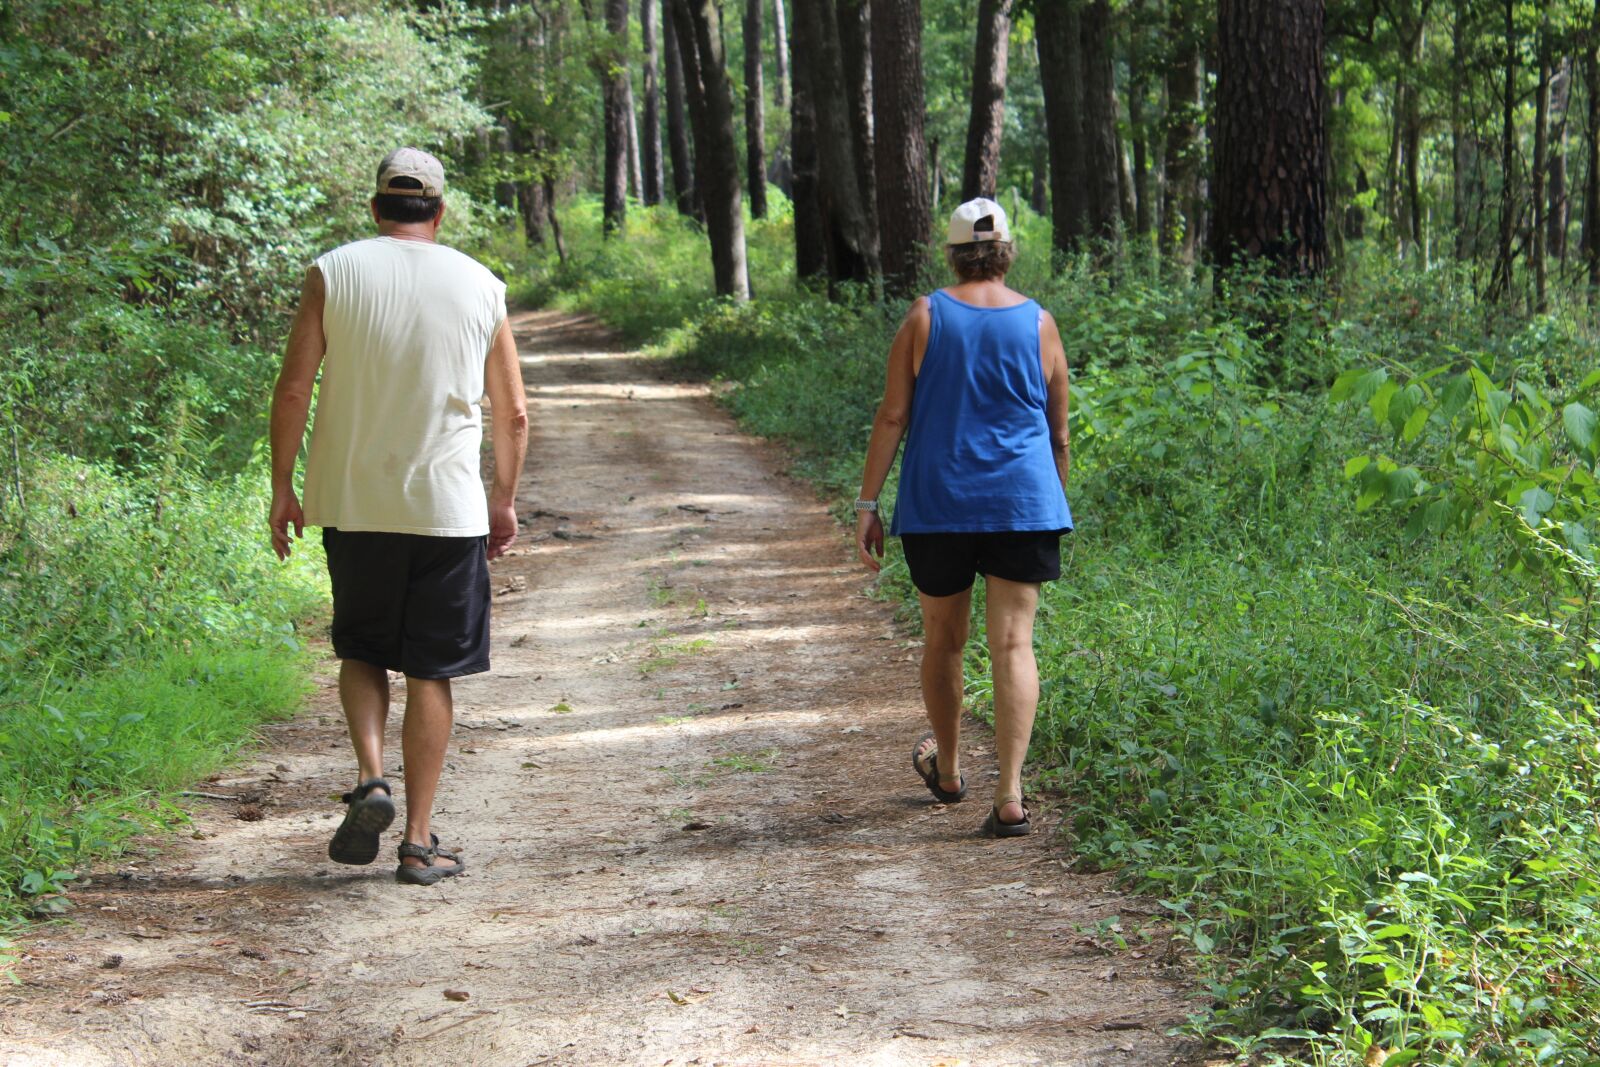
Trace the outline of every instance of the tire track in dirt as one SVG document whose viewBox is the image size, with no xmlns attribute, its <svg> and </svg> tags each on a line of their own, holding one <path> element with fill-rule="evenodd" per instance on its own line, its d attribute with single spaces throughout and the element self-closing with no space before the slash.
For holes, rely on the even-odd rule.
<svg viewBox="0 0 1600 1067">
<path fill-rule="evenodd" d="M 986 735 L 968 740 L 974 799 L 950 808 L 934 805 L 907 765 L 921 723 L 915 649 L 893 625 L 889 607 L 867 599 L 847 541 L 807 489 L 782 477 L 776 451 L 739 433 L 700 385 L 680 383 L 611 344 L 591 321 L 541 311 L 516 316 L 533 423 L 519 547 L 495 567 L 494 672 L 457 683 L 457 728 L 434 822 L 446 844 L 465 847 L 468 874 L 427 890 L 392 882 L 393 827 L 378 865 L 356 869 L 329 864 L 323 850 L 351 764 L 327 662 L 319 695 L 296 721 L 270 728 L 254 762 L 199 790 L 249 798 L 259 819 L 242 821 L 233 802 L 199 802 L 195 840 L 155 840 L 75 893 L 74 926 L 39 930 L 26 941 L 18 988 L 0 993 L 0 1060 L 15 1065 L 432 1064 L 444 1056 L 476 1064 L 1199 1064 L 1196 1045 L 1165 1035 L 1187 1015 L 1190 977 L 1149 902 L 1118 894 L 1106 878 L 1070 872 L 1050 833 L 1001 843 L 976 836 L 994 760 Z M 398 706 L 390 727 L 391 760 L 398 758 Z"/>
</svg>

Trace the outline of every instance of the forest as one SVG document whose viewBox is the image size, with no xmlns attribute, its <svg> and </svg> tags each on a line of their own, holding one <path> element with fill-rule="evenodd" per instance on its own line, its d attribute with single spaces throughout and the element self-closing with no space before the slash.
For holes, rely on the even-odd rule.
<svg viewBox="0 0 1600 1067">
<path fill-rule="evenodd" d="M 845 519 L 883 380 L 884 354 L 909 299 L 947 282 L 939 248 L 945 216 L 961 200 L 988 195 L 1011 213 L 1021 255 L 1009 282 L 1056 315 L 1072 369 L 1073 534 L 1065 578 L 1043 597 L 1037 638 L 1043 689 L 1030 764 L 1069 813 L 1063 854 L 1153 898 L 1187 949 L 1201 994 L 1187 1029 L 1243 1064 L 1587 1064 L 1600 1060 L 1600 735 L 1595 541 L 1600 527 L 1600 7 L 1559 0 L 245 0 L 239 2 L 15 0 L 0 9 L 0 934 L 65 913 L 78 868 L 145 831 L 183 823 L 171 797 L 298 706 L 308 688 L 303 630 L 326 594 L 315 552 L 278 566 L 266 540 L 266 406 L 304 266 L 324 249 L 366 233 L 372 164 L 391 146 L 414 143 L 440 155 L 450 172 L 447 239 L 499 272 L 519 304 L 588 311 L 681 371 L 710 379 L 746 428 L 777 440 Z M 914 612 L 915 592 L 893 555 L 876 592 Z"/>
</svg>

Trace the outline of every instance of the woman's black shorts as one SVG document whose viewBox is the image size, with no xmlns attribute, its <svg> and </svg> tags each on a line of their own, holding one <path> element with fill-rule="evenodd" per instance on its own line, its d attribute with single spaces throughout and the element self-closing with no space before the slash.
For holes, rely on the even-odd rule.
<svg viewBox="0 0 1600 1067">
<path fill-rule="evenodd" d="M 402 533 L 351 531 L 324 528 L 323 540 L 334 598 L 332 640 L 336 657 L 366 662 L 421 679 L 448 679 L 489 670 L 490 589 L 485 537 L 440 537 Z"/>
<path fill-rule="evenodd" d="M 1061 573 L 1060 536 L 1065 531 L 1018 531 L 1014 532 L 947 533 L 907 533 L 901 535 L 902 546 L 913 583 L 920 592 L 931 597 L 951 596 L 970 589 L 976 574 L 1022 583 L 1035 583 L 1059 579 Z"/>
</svg>

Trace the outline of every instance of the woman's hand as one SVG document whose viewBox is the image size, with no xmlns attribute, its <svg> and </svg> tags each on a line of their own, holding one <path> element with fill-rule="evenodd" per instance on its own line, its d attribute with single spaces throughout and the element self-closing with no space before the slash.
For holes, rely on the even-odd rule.
<svg viewBox="0 0 1600 1067">
<path fill-rule="evenodd" d="M 881 570 L 881 559 L 884 553 L 884 531 L 880 517 L 876 512 L 860 511 L 857 516 L 856 542 L 860 559 L 868 569 L 875 573 Z"/>
</svg>

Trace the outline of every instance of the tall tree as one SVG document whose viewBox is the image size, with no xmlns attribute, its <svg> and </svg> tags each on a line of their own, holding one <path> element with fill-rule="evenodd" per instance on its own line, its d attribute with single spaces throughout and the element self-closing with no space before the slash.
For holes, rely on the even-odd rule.
<svg viewBox="0 0 1600 1067">
<path fill-rule="evenodd" d="M 1551 66 L 1548 53 L 1548 39 L 1545 30 L 1541 25 L 1538 47 L 1538 81 L 1535 97 L 1536 101 L 1534 143 L 1530 169 L 1530 185 L 1533 212 L 1530 255 L 1533 262 L 1535 282 L 1534 311 L 1541 314 L 1548 309 L 1545 211 L 1547 203 L 1544 196 L 1551 92 Z"/>
<path fill-rule="evenodd" d="M 597 58 L 603 85 L 605 139 L 604 156 L 603 233 L 608 237 L 621 233 L 625 226 L 628 173 L 628 78 L 625 60 L 627 25 L 627 0 L 606 0 L 605 23 L 610 39 Z"/>
<path fill-rule="evenodd" d="M 796 275 L 803 284 L 824 276 L 827 271 L 826 226 L 821 212 L 819 166 L 816 142 L 816 123 L 807 63 L 801 62 L 792 66 L 790 107 L 792 150 L 792 193 L 794 220 Z"/>
<path fill-rule="evenodd" d="M 1165 183 L 1162 206 L 1160 244 L 1162 251 L 1184 265 L 1194 263 L 1198 241 L 1199 185 L 1201 170 L 1201 118 L 1204 108 L 1203 93 L 1205 74 L 1198 0 L 1169 0 L 1168 39 L 1170 50 L 1165 75 L 1167 106 L 1164 158 Z"/>
<path fill-rule="evenodd" d="M 1083 63 L 1082 129 L 1088 233 L 1095 238 L 1109 238 L 1115 234 L 1118 221 L 1131 214 L 1131 197 L 1123 197 L 1123 190 L 1132 183 L 1124 180 L 1124 158 L 1117 132 L 1118 107 L 1114 76 L 1112 19 L 1109 0 L 1077 0 L 1080 4 L 1080 46 Z"/>
<path fill-rule="evenodd" d="M 1261 258 L 1282 275 L 1319 274 L 1327 264 L 1325 90 L 1323 68 L 1325 8 L 1322 0 L 1218 0 L 1218 65 L 1212 253 L 1219 264 L 1228 265 L 1242 257 Z"/>
<path fill-rule="evenodd" d="M 722 28 L 717 0 L 670 0 L 681 51 L 695 135 L 697 179 L 705 212 L 707 234 L 711 245 L 714 283 L 717 294 L 743 301 L 750 296 L 732 93 L 722 43 Z M 697 74 L 698 88 L 690 84 Z"/>
<path fill-rule="evenodd" d="M 1050 147 L 1051 203 L 1054 245 L 1058 251 L 1068 251 L 1086 238 L 1102 239 L 1114 236 L 1123 213 L 1118 183 L 1122 157 L 1116 139 L 1116 105 L 1112 65 L 1109 3 L 1105 0 L 1064 0 L 1040 5 L 1036 14 L 1036 33 Z"/>
<path fill-rule="evenodd" d="M 1132 174 L 1135 205 L 1133 231 L 1141 236 L 1148 235 L 1153 228 L 1153 218 L 1148 145 L 1149 138 L 1145 110 L 1148 87 L 1148 75 L 1144 0 L 1134 0 L 1129 27 L 1128 62 L 1129 72 L 1128 123 L 1132 144 Z"/>
<path fill-rule="evenodd" d="M 1518 42 L 1515 23 L 1515 0 L 1503 0 L 1504 39 L 1504 73 L 1501 96 L 1502 122 L 1501 164 L 1502 170 L 1500 213 L 1496 259 L 1488 293 L 1489 299 L 1498 299 L 1508 293 L 1513 280 L 1514 262 L 1513 240 L 1515 223 L 1515 162 L 1517 143 L 1516 113 L 1518 90 Z"/>
<path fill-rule="evenodd" d="M 665 57 L 668 140 L 676 207 L 680 214 L 696 216 L 696 192 L 686 113 L 687 105 L 687 91 L 682 49 L 679 42 L 676 21 L 664 6 L 663 39 Z M 673 0 L 663 0 L 663 4 L 670 4 Z"/>
<path fill-rule="evenodd" d="M 794 68 L 806 67 L 805 81 L 814 121 L 818 169 L 818 199 L 826 236 L 825 242 L 830 282 L 850 281 L 871 282 L 879 275 L 879 253 L 877 236 L 860 182 L 862 170 L 856 158 L 856 142 L 845 85 L 844 66 L 833 0 L 797 0 L 794 6 Z"/>
<path fill-rule="evenodd" d="M 658 204 L 663 200 L 664 180 L 660 112 L 660 91 L 658 81 L 658 50 L 657 31 L 660 0 L 641 0 L 640 17 L 642 33 L 644 94 L 642 159 L 643 175 L 642 203 L 647 206 Z"/>
<path fill-rule="evenodd" d="M 774 94 L 777 105 L 780 109 L 787 109 L 790 105 L 790 80 L 789 58 L 790 52 L 784 0 L 772 0 L 774 20 L 774 57 L 776 81 Z"/>
<path fill-rule="evenodd" d="M 875 128 L 874 135 L 880 243 L 886 291 L 898 296 L 908 296 L 919 282 L 931 229 L 931 209 L 924 126 L 925 100 L 922 65 L 921 31 L 922 27 L 921 0 L 872 0 L 872 69 Z"/>
<path fill-rule="evenodd" d="M 765 163 L 765 99 L 762 63 L 762 8 L 765 0 L 746 0 L 743 25 L 745 95 L 746 165 L 746 182 L 749 193 L 751 218 L 765 218 L 767 210 Z"/>
<path fill-rule="evenodd" d="M 970 100 L 971 104 L 961 194 L 963 201 L 981 196 L 991 198 L 995 195 L 1003 127 L 1012 0 L 979 0 Z M 1042 18 L 1046 9 L 1058 7 L 1069 0 L 1047 0 L 1039 6 Z"/>
<path fill-rule="evenodd" d="M 1562 56 L 1557 68 L 1552 86 L 1551 119 L 1553 125 L 1548 170 L 1548 253 L 1565 265 L 1567 255 L 1567 233 L 1570 222 L 1570 207 L 1567 174 L 1567 129 L 1574 69 L 1571 55 Z"/>
<path fill-rule="evenodd" d="M 857 181 L 867 213 L 867 223 L 874 236 L 878 233 L 876 163 L 874 144 L 873 90 L 871 47 L 870 0 L 835 0 L 839 30 L 840 52 L 855 158 L 858 168 Z"/>
</svg>

